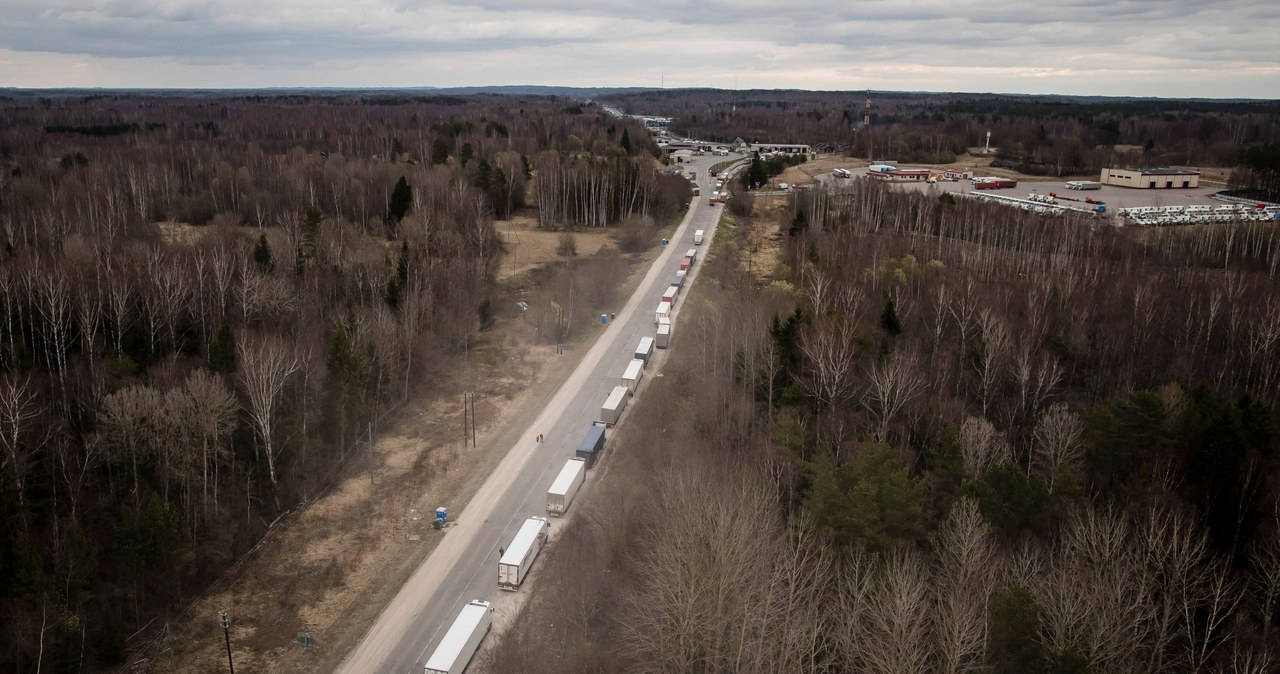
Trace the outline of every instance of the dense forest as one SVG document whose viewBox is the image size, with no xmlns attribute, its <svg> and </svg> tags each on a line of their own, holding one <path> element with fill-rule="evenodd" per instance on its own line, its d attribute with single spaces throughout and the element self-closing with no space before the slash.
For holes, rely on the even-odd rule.
<svg viewBox="0 0 1280 674">
<path fill-rule="evenodd" d="M 1097 227 L 1092 219 L 1038 214 L 859 182 L 792 195 L 782 213 L 725 215 L 698 285 L 682 310 L 663 378 L 648 381 L 606 458 L 603 477 L 552 549 L 530 608 L 488 655 L 489 672 L 533 672 L 1272 672 L 1280 665 L 1280 483 L 1276 451 L 1280 369 L 1280 234 L 1272 224 L 1139 231 Z M 758 267 L 774 231 L 781 246 L 776 271 Z"/>
<path fill-rule="evenodd" d="M 543 227 L 665 224 L 688 198 L 687 181 L 658 173 L 656 147 L 641 126 L 565 100 L 541 97 L 360 95 L 60 94 L 9 92 L 0 99 L 0 546 L 0 670 L 78 672 L 123 661 L 130 636 L 175 611 L 253 546 L 272 522 L 323 492 L 341 471 L 357 442 L 377 435 L 379 419 L 429 384 L 470 341 L 502 316 L 491 300 L 502 244 L 493 223 L 537 202 Z"/>
<path fill-rule="evenodd" d="M 1160 166 L 1177 165 L 1229 167 L 1256 163 L 1245 153 L 1254 147 L 1280 147 L 1280 101 L 1237 102 L 1233 101 L 1127 99 L 873 92 L 673 90 L 602 96 L 630 113 L 670 116 L 672 132 L 719 141 L 743 140 L 802 143 L 859 157 L 925 163 L 949 163 L 971 147 L 981 147 L 989 130 L 1000 161 L 1025 173 L 1040 175 L 1097 175 L 1102 167 L 1128 165 Z M 1275 174 L 1275 165 L 1258 156 L 1255 168 Z M 1248 187 L 1249 174 L 1240 175 L 1241 187 Z M 870 127 L 864 127 L 864 116 L 870 113 Z"/>
</svg>

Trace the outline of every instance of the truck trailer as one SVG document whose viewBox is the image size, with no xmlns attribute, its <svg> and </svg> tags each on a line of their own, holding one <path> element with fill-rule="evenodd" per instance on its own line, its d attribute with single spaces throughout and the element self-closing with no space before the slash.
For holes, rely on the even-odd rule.
<svg viewBox="0 0 1280 674">
<path fill-rule="evenodd" d="M 695 231 L 693 237 L 693 241 L 695 245 L 702 245 L 704 238 L 704 230 L 699 229 Z"/>
<path fill-rule="evenodd" d="M 664 292 L 662 296 L 662 301 L 669 302 L 674 306 L 679 293 L 680 288 L 671 284 Z"/>
<path fill-rule="evenodd" d="M 650 336 L 646 336 L 641 338 L 634 354 L 634 358 L 640 360 L 646 364 L 652 355 L 654 347 L 654 338 Z"/>
<path fill-rule="evenodd" d="M 1000 189 L 1013 188 L 1017 187 L 1017 180 L 995 177 L 973 178 L 973 187 L 975 190 L 988 189 Z"/>
<path fill-rule="evenodd" d="M 606 439 L 605 427 L 593 425 L 587 432 L 578 447 L 575 453 L 575 457 L 584 460 L 588 468 L 593 466 L 598 455 L 603 451 Z"/>
<path fill-rule="evenodd" d="M 655 343 L 656 347 L 664 349 L 668 347 L 669 343 L 671 327 L 670 324 L 658 326 L 657 330 Z"/>
<path fill-rule="evenodd" d="M 689 257 L 685 257 L 681 259 L 679 267 L 680 271 L 686 272 L 692 267 L 693 263 L 693 259 Z"/>
<path fill-rule="evenodd" d="M 619 385 L 614 388 L 601 408 L 599 421 L 606 426 L 612 426 L 617 424 L 626 405 L 629 392 L 627 387 Z"/>
<path fill-rule="evenodd" d="M 501 557 L 498 567 L 498 588 L 517 592 L 548 537 L 549 523 L 545 517 L 529 517 L 523 524 Z"/>
<path fill-rule="evenodd" d="M 697 248 L 691 248 L 686 251 L 685 257 L 690 258 L 691 264 L 696 263 L 697 253 Z"/>
<path fill-rule="evenodd" d="M 660 323 L 661 319 L 670 317 L 671 309 L 671 303 L 663 300 L 658 306 L 655 312 L 655 326 Z"/>
<path fill-rule="evenodd" d="M 466 604 L 440 643 L 425 664 L 424 674 L 462 674 L 477 650 L 481 641 L 491 628 L 492 610 L 490 602 L 477 599 Z"/>
<path fill-rule="evenodd" d="M 564 516 L 572 500 L 583 483 L 585 478 L 586 466 L 583 460 L 574 458 L 567 461 L 547 492 L 546 511 L 551 516 Z"/>
<path fill-rule="evenodd" d="M 1102 187 L 1102 183 L 1095 181 L 1070 181 L 1065 184 L 1067 189 L 1076 190 L 1100 190 Z"/>
<path fill-rule="evenodd" d="M 638 359 L 633 359 L 628 364 L 622 376 L 622 385 L 627 387 L 632 396 L 638 387 L 639 382 L 643 376 L 643 369 L 645 365 L 645 361 Z M 659 335 L 662 331 L 662 325 L 659 328 Z"/>
</svg>

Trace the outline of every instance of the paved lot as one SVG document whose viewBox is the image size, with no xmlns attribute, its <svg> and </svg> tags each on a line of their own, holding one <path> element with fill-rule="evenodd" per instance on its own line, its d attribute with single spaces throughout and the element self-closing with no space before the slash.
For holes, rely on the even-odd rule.
<svg viewBox="0 0 1280 674">
<path fill-rule="evenodd" d="M 1223 189 L 1219 187 L 1205 187 L 1190 189 L 1173 189 L 1143 190 L 1104 185 L 1101 190 L 1083 191 L 1066 190 L 1064 179 L 1048 180 L 1018 180 L 1018 187 L 981 191 L 987 193 L 1023 198 L 1033 193 L 1046 194 L 1053 192 L 1061 199 L 1065 197 L 1083 201 L 1087 196 L 1106 203 L 1112 213 L 1115 209 L 1145 206 L 1164 206 L 1201 204 L 1220 205 L 1225 202 L 1212 199 L 1212 195 Z M 972 183 L 966 181 L 933 183 L 892 183 L 896 188 L 924 191 L 966 193 L 973 191 Z M 868 169 L 850 169 L 854 177 L 865 175 Z M 844 179 L 834 179 L 829 173 L 822 176 L 823 182 L 833 180 L 848 182 Z"/>
</svg>

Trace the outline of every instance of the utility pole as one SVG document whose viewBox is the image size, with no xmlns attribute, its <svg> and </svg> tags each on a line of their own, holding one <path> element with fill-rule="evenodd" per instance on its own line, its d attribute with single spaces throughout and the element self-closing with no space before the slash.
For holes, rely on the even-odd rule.
<svg viewBox="0 0 1280 674">
<path fill-rule="evenodd" d="M 230 674 L 234 674 L 234 666 L 232 658 L 232 653 L 229 636 L 229 619 L 226 611 L 220 611 L 219 614 L 222 627 L 224 631 L 224 636 L 227 650 L 228 662 Z"/>
<path fill-rule="evenodd" d="M 476 445 L 475 392 L 464 392 L 464 408 L 463 412 L 464 432 L 464 449 L 469 439 L 474 449 Z M 468 408 L 470 417 L 468 422 Z"/>
</svg>

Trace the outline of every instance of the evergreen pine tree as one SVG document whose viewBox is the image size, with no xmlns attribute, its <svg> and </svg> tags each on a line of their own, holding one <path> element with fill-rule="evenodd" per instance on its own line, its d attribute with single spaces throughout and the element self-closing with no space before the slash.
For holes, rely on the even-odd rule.
<svg viewBox="0 0 1280 674">
<path fill-rule="evenodd" d="M 236 369 L 236 339 L 230 323 L 224 318 L 219 327 L 210 346 L 209 367 L 211 371 L 229 374 L 234 373 Z"/>
<path fill-rule="evenodd" d="M 397 224 L 411 211 L 413 198 L 412 191 L 404 176 L 400 176 L 389 198 L 386 219 L 389 224 Z"/>
<path fill-rule="evenodd" d="M 889 335 L 895 336 L 901 333 L 902 329 L 899 319 L 896 313 L 896 306 L 893 299 L 889 299 L 881 315 L 881 325 Z"/>
<path fill-rule="evenodd" d="M 269 272 L 273 270 L 274 265 L 270 248 L 265 233 L 260 235 L 258 242 L 254 250 L 254 259 L 260 270 L 264 272 Z"/>
</svg>

